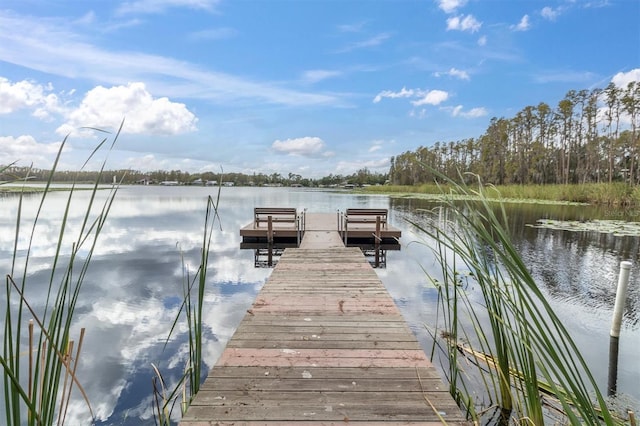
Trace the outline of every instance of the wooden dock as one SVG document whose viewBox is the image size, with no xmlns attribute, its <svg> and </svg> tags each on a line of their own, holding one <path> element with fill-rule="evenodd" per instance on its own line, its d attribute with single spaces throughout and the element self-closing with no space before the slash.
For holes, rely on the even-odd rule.
<svg viewBox="0 0 640 426">
<path fill-rule="evenodd" d="M 226 347 L 181 421 L 181 426 L 238 425 L 336 425 L 340 424 L 403 425 L 468 424 L 404 320 L 397 307 L 359 248 L 345 246 L 329 215 L 311 215 L 307 216 L 307 229 L 299 248 L 287 249 Z"/>
<path fill-rule="evenodd" d="M 281 209 L 287 211 L 287 215 L 272 213 L 272 223 L 257 213 L 254 220 L 239 230 L 244 244 L 272 241 L 277 242 L 290 242 L 302 239 L 304 234 L 308 231 L 317 231 L 319 226 L 323 230 L 337 231 L 343 241 L 360 242 L 375 242 L 377 237 L 379 243 L 396 243 L 401 237 L 401 231 L 388 223 L 385 213 L 381 223 L 376 229 L 376 216 L 362 216 L 362 211 L 370 210 L 374 213 L 382 209 L 356 209 L 359 213 L 348 217 L 347 212 L 325 213 L 312 213 L 300 212 L 291 216 L 290 209 Z M 277 212 L 277 208 L 270 211 Z"/>
</svg>

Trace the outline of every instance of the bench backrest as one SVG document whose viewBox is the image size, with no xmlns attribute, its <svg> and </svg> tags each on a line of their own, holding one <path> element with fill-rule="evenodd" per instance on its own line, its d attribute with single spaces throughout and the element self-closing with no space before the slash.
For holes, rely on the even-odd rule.
<svg viewBox="0 0 640 426">
<path fill-rule="evenodd" d="M 345 218 L 346 222 L 359 223 L 364 223 L 375 222 L 379 216 L 381 223 L 386 224 L 388 211 L 387 209 L 363 209 L 353 208 L 348 210 L 347 208 Z"/>
<path fill-rule="evenodd" d="M 256 223 L 264 222 L 268 221 L 268 217 L 271 216 L 273 221 L 282 222 L 295 222 L 297 218 L 297 208 L 287 208 L 255 207 L 254 210 L 254 219 Z"/>
<path fill-rule="evenodd" d="M 296 208 L 268 208 L 270 207 L 263 208 L 256 207 L 253 212 L 257 215 L 296 215 L 297 213 Z"/>
<path fill-rule="evenodd" d="M 386 217 L 388 213 L 388 209 L 365 209 L 351 208 L 346 210 L 346 216 L 379 216 Z"/>
</svg>

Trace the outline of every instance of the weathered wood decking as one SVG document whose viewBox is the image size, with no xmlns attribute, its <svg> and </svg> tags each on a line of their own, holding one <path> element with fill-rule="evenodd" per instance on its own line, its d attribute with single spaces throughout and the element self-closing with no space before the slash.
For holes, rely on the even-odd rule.
<svg viewBox="0 0 640 426">
<path fill-rule="evenodd" d="M 448 424 L 466 424 L 464 418 L 373 269 L 358 248 L 345 248 L 339 235 L 329 223 L 328 215 L 308 216 L 305 237 L 299 249 L 287 249 L 206 380 L 181 422 L 183 426 L 226 425 L 322 425 L 348 424 L 423 425 L 440 424 L 443 418 Z"/>
</svg>

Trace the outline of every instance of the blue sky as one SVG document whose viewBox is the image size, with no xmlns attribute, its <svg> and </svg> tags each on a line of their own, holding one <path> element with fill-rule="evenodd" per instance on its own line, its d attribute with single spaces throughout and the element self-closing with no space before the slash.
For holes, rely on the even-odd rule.
<svg viewBox="0 0 640 426">
<path fill-rule="evenodd" d="M 634 0 L 256 0 L 133 0 L 124 1 L 2 0 L 0 7 L 0 162 L 49 168 L 62 138 L 70 135 L 60 168 L 77 169 L 100 139 L 82 128 L 88 126 L 114 131 L 124 119 L 124 130 L 109 160 L 108 169 L 211 171 L 300 174 L 306 177 L 353 173 L 362 167 L 386 173 L 391 156 L 423 146 L 481 136 L 493 116 L 511 118 L 523 107 L 545 102 L 555 107 L 569 89 L 604 88 L 611 80 L 620 85 L 640 79 L 640 1 Z"/>
</svg>

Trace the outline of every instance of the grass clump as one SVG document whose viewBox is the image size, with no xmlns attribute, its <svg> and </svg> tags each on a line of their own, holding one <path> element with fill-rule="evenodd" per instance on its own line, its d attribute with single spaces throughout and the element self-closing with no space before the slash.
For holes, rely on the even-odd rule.
<svg viewBox="0 0 640 426">
<path fill-rule="evenodd" d="M 435 343 L 432 354 L 440 347 L 448 359 L 447 377 L 453 398 L 479 422 L 483 415 L 477 411 L 469 385 L 473 380 L 485 388 L 488 405 L 494 409 L 493 425 L 521 424 L 544 425 L 551 400 L 566 422 L 573 425 L 621 424 L 612 414 L 578 348 L 539 288 L 510 240 L 504 207 L 489 201 L 496 189 L 484 187 L 479 181 L 477 189 L 448 180 L 448 187 L 442 187 L 443 204 L 431 215 L 429 224 L 412 223 L 432 240 L 432 249 L 441 268 L 438 277 L 430 273 L 429 278 L 438 290 L 438 328 L 432 332 Z M 461 356 L 471 360 L 477 367 L 474 380 L 462 369 Z"/>
<path fill-rule="evenodd" d="M 36 191 L 24 185 L 30 177 L 0 183 L 0 187 L 9 188 L 2 183 L 11 184 L 10 196 L 15 197 L 18 204 L 11 270 L 6 273 L 5 313 L 3 333 L 4 347 L 0 362 L 3 374 L 4 422 L 0 422 L 8 426 L 65 424 L 73 390 L 77 390 L 86 403 L 91 418 L 85 423 L 92 424 L 95 420 L 90 402 L 76 373 L 85 333 L 84 327 L 75 341 L 72 336 L 76 307 L 84 280 L 99 237 L 120 185 L 111 185 L 103 203 L 97 203 L 96 194 L 106 188 L 101 185 L 106 159 L 92 185 L 91 193 L 76 237 L 68 235 L 77 227 L 68 221 L 77 191 L 88 189 L 76 187 L 76 181 L 61 190 L 67 191 L 68 195 L 58 230 L 58 238 L 46 288 L 45 306 L 34 307 L 29 301 L 29 295 L 41 290 L 42 282 L 32 283 L 29 278 L 32 243 L 37 239 L 36 228 L 46 207 L 45 202 L 54 189 L 51 185 L 67 138 L 64 139 L 44 187 Z M 204 298 L 206 286 L 208 262 L 213 230 L 220 225 L 218 210 L 221 186 L 216 198 L 208 197 L 206 209 L 199 263 L 195 272 L 191 271 L 182 255 L 183 283 L 183 301 L 166 338 L 165 349 L 182 319 L 186 322 L 188 358 L 183 374 L 174 387 L 170 389 L 157 366 L 152 364 L 155 375 L 152 379 L 154 403 L 153 407 L 156 423 L 169 426 L 176 423 L 172 419 L 174 405 L 180 400 L 180 412 L 184 413 L 199 390 L 204 370 L 202 351 Z M 22 226 L 23 197 L 34 192 L 40 198 L 35 218 L 25 238 Z M 79 173 L 108 140 L 104 139 L 91 154 Z M 1 174 L 13 165 L 0 166 Z M 120 133 L 121 127 L 108 150 L 113 147 Z"/>
<path fill-rule="evenodd" d="M 31 229 L 23 233 L 22 224 L 23 192 L 17 195 L 18 206 L 11 268 L 5 275 L 6 286 L 3 337 L 4 346 L 0 362 L 2 369 L 5 425 L 64 425 L 68 407 L 74 388 L 79 390 L 93 416 L 90 403 L 76 375 L 76 368 L 80 357 L 84 333 L 84 328 L 75 343 L 71 334 L 76 304 L 98 239 L 119 187 L 114 185 L 103 203 L 96 200 L 99 179 L 94 184 L 91 195 L 76 236 L 70 235 L 72 227 L 68 220 L 76 184 L 71 185 L 58 230 L 58 238 L 46 288 L 36 289 L 32 286 L 43 284 L 30 282 L 30 260 L 32 245 L 37 236 L 36 228 L 51 190 L 52 179 L 67 139 L 65 138 L 56 157 L 53 167 L 43 190 Z M 37 292 L 45 293 L 45 302 L 43 307 L 34 308 L 27 299 L 26 293 Z M 104 139 L 87 159 L 83 168 L 108 140 Z M 109 150 L 117 140 L 119 130 Z M 68 238 L 73 241 L 69 247 Z M 104 169 L 104 162 L 99 176 Z"/>
</svg>

